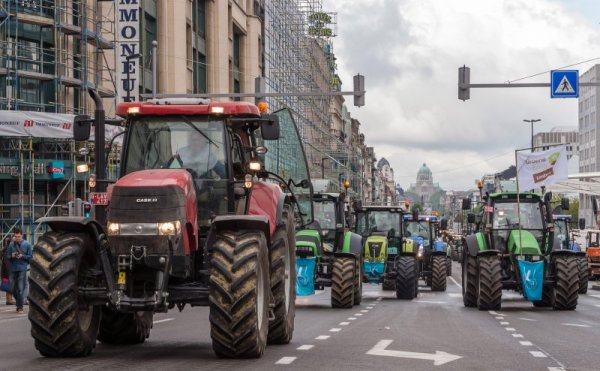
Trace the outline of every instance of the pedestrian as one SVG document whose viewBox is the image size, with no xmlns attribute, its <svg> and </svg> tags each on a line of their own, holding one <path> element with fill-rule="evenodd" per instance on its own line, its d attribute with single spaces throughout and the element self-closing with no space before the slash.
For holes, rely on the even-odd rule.
<svg viewBox="0 0 600 371">
<path fill-rule="evenodd" d="M 9 259 L 5 258 L 5 254 L 11 241 L 11 237 L 9 234 L 4 240 L 2 246 L 0 246 L 0 278 L 2 285 L 3 291 L 6 291 L 6 305 L 15 305 L 16 302 L 10 290 L 10 283 L 9 276 L 10 268 Z"/>
<path fill-rule="evenodd" d="M 18 228 L 15 228 L 13 240 L 10 244 L 5 255 L 10 261 L 10 280 L 11 290 L 15 298 L 17 310 L 17 314 L 23 312 L 23 305 L 25 300 L 26 290 L 27 271 L 30 260 L 32 256 L 32 247 L 30 243 L 23 239 L 22 231 Z"/>
</svg>

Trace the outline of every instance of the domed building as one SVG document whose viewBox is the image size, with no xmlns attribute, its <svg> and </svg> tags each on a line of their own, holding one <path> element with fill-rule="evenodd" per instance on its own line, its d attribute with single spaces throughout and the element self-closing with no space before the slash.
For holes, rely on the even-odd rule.
<svg viewBox="0 0 600 371">
<path fill-rule="evenodd" d="M 427 167 L 426 163 L 424 163 L 419 169 L 417 173 L 416 183 L 411 183 L 410 187 L 406 193 L 407 198 L 411 198 L 414 203 L 421 204 L 424 210 L 430 209 L 435 209 L 439 208 L 439 198 L 444 192 L 439 186 L 439 184 L 433 182 L 433 178 L 431 170 Z"/>
</svg>

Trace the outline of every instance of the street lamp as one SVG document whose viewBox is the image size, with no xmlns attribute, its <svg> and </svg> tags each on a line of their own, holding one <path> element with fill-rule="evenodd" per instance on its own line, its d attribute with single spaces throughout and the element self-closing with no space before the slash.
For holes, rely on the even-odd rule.
<svg viewBox="0 0 600 371">
<path fill-rule="evenodd" d="M 529 122 L 531 125 L 531 152 L 533 152 L 534 142 L 534 132 L 533 125 L 536 121 L 537 122 L 541 121 L 541 119 L 533 119 L 529 120 L 525 119 L 522 121 L 527 122 Z"/>
</svg>

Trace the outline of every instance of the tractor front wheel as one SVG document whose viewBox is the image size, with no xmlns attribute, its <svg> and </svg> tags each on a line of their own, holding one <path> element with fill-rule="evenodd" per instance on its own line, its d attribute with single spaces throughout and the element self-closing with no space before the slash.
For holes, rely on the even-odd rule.
<svg viewBox="0 0 600 371">
<path fill-rule="evenodd" d="M 331 304 L 333 308 L 352 308 L 354 301 L 354 289 L 355 265 L 357 263 L 354 258 L 346 257 L 336 257 L 334 259 L 332 271 L 331 296 Z"/>
<path fill-rule="evenodd" d="M 362 283 L 363 267 L 363 258 L 359 255 L 356 261 L 356 271 L 354 279 L 354 305 L 360 305 L 362 300 Z"/>
<path fill-rule="evenodd" d="M 451 276 L 452 274 L 452 259 L 449 257 L 447 257 L 447 276 Z"/>
<path fill-rule="evenodd" d="M 462 286 L 463 302 L 465 307 L 476 307 L 478 300 L 478 283 L 477 258 L 469 256 L 467 252 L 463 254 L 462 275 Z"/>
<path fill-rule="evenodd" d="M 29 281 L 29 298 L 30 308 L 28 317 L 31 323 L 31 333 L 35 341 L 35 347 L 42 355 L 50 357 L 76 357 L 89 355 L 95 346 L 101 314 L 100 307 L 86 305 L 78 295 L 79 284 L 85 284 L 86 271 L 95 264 L 93 243 L 86 233 L 66 233 L 48 232 L 40 237 L 33 250 L 33 256 L 30 262 L 31 267 Z"/>
<path fill-rule="evenodd" d="M 149 337 L 150 331 L 153 326 L 153 313 L 149 311 L 128 313 L 122 313 L 108 307 L 102 307 L 102 315 L 98 337 L 99 341 L 106 344 L 138 344 L 142 343 Z"/>
<path fill-rule="evenodd" d="M 477 305 L 479 310 L 497 310 L 501 308 L 502 286 L 501 265 L 498 256 L 482 256 L 477 259 L 479 265 L 478 294 Z"/>
<path fill-rule="evenodd" d="M 589 275 L 588 262 L 586 256 L 581 256 L 577 258 L 579 271 L 579 294 L 586 294 L 588 290 Z"/>
<path fill-rule="evenodd" d="M 396 281 L 396 298 L 404 300 L 411 300 L 417 296 L 418 286 L 417 263 L 415 257 L 411 256 L 398 256 L 395 261 Z"/>
<path fill-rule="evenodd" d="M 217 356 L 225 358 L 256 358 L 261 356 L 265 350 L 269 325 L 268 316 L 270 289 L 268 253 L 264 234 L 259 231 L 249 230 L 219 231 L 211 247 L 210 291 L 209 295 L 211 334 L 213 349 Z"/>
<path fill-rule="evenodd" d="M 294 329 L 295 306 L 296 258 L 295 252 L 296 248 L 294 228 L 293 213 L 289 205 L 285 205 L 283 211 L 283 218 L 284 223 L 277 229 L 273 237 L 273 245 L 271 251 L 271 266 L 270 264 L 271 275 L 270 279 L 271 285 L 271 290 L 275 304 L 274 309 L 275 319 L 269 323 L 268 343 L 273 344 L 287 344 L 291 341 Z"/>
<path fill-rule="evenodd" d="M 555 295 L 553 308 L 556 310 L 574 310 L 577 305 L 579 290 L 579 278 L 578 257 L 566 256 L 559 256 L 554 261 L 556 283 L 555 284 Z"/>
<path fill-rule="evenodd" d="M 436 255 L 432 257 L 431 268 L 431 291 L 446 291 L 447 264 L 447 259 L 445 255 Z"/>
</svg>

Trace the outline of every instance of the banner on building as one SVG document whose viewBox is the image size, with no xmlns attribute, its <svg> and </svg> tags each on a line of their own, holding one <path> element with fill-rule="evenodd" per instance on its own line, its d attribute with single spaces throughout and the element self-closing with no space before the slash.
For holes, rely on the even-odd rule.
<svg viewBox="0 0 600 371">
<path fill-rule="evenodd" d="M 69 139 L 73 137 L 72 135 L 74 115 L 66 114 L 49 113 L 28 111 L 10 111 L 2 110 L 0 113 L 0 136 L 23 137 L 57 138 L 62 139 Z"/>
<path fill-rule="evenodd" d="M 141 0 L 122 0 L 118 2 L 117 17 L 118 61 L 118 82 L 118 94 L 120 99 L 126 102 L 139 101 L 139 74 L 140 60 L 139 55 L 141 55 L 139 33 L 140 21 L 139 16 Z M 150 56 L 143 56 L 149 59 Z"/>
<path fill-rule="evenodd" d="M 568 179 L 567 154 L 566 145 L 562 145 L 550 149 L 546 151 L 529 153 L 517 152 L 517 180 L 520 189 L 534 189 L 549 185 L 556 182 Z"/>
</svg>

